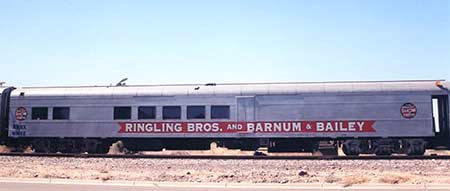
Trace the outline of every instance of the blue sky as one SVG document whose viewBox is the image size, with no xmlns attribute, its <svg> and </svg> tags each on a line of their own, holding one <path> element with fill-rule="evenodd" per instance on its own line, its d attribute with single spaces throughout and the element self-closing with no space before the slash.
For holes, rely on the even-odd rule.
<svg viewBox="0 0 450 191">
<path fill-rule="evenodd" d="M 116 82 L 125 77 L 129 78 L 128 84 L 204 83 L 245 82 L 324 81 L 428 79 L 450 79 L 450 0 L 363 0 L 345 0 L 341 1 L 327 0 L 277 0 L 177 1 L 172 0 L 94 1 L 82 0 L 62 1 L 0 0 L 0 81 L 6 81 L 8 85 L 24 86 L 71 85 L 105 85 Z"/>
</svg>

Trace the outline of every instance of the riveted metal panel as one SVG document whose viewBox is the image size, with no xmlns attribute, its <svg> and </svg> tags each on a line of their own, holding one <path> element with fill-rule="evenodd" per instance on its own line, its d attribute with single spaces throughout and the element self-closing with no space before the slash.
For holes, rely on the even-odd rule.
<svg viewBox="0 0 450 191">
<path fill-rule="evenodd" d="M 296 86 L 295 84 L 270 84 L 268 88 L 269 90 L 269 94 L 295 94 L 297 93 Z"/>
<path fill-rule="evenodd" d="M 299 94 L 309 94 L 307 93 L 314 94 L 324 94 L 325 92 L 325 87 L 324 83 L 313 83 L 309 84 L 297 84 L 295 85 L 296 91 Z"/>
<path fill-rule="evenodd" d="M 255 119 L 255 97 L 253 96 L 238 96 L 237 98 L 236 96 L 237 108 L 237 120 L 240 121 L 254 121 Z"/>
<path fill-rule="evenodd" d="M 345 93 L 352 92 L 353 90 L 352 84 L 346 83 L 331 83 L 327 84 L 324 84 L 325 93 L 329 94 L 334 93 Z"/>
<path fill-rule="evenodd" d="M 267 84 L 257 84 L 259 85 L 247 86 L 243 86 L 241 90 L 241 95 L 247 96 L 260 95 L 265 95 L 269 94 L 269 89 Z"/>
<path fill-rule="evenodd" d="M 352 86 L 352 92 L 381 92 L 382 88 L 382 85 L 379 83 L 368 82 L 364 83 L 353 83 Z"/>
</svg>

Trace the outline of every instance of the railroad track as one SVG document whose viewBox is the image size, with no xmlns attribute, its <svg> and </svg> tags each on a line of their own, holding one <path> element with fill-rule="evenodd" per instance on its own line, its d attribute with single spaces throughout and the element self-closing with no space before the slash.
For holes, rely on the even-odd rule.
<svg viewBox="0 0 450 191">
<path fill-rule="evenodd" d="M 14 152 L 10 153 L 0 153 L 0 156 L 9 156 L 32 157 L 56 157 L 79 158 L 138 158 L 161 159 L 208 159 L 225 160 L 229 159 L 242 160 L 248 159 L 257 160 L 414 160 L 412 159 L 419 160 L 443 159 L 450 160 L 450 155 L 437 155 L 415 156 L 400 155 L 386 156 L 319 156 L 275 156 L 253 155 L 174 155 L 160 154 L 162 155 L 154 154 L 87 154 L 56 153 L 17 153 Z"/>
</svg>

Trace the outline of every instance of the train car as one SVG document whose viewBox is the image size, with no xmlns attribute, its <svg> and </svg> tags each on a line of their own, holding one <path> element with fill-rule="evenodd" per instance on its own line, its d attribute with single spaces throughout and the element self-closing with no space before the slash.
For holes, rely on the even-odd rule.
<svg viewBox="0 0 450 191">
<path fill-rule="evenodd" d="M 224 147 L 251 150 L 266 146 L 269 152 L 311 152 L 325 150 L 336 151 L 340 145 L 346 155 L 358 155 L 362 153 L 374 153 L 380 155 L 389 155 L 393 153 L 405 153 L 411 155 L 422 155 L 426 148 L 450 148 L 449 115 L 449 82 L 432 80 L 427 81 L 339 82 L 317 83 L 265 83 L 243 84 L 207 84 L 128 86 L 56 87 L 36 87 L 11 89 L 3 94 L 11 100 L 2 99 L 2 112 L 9 113 L 8 117 L 2 115 L 2 122 L 9 125 L 2 127 L 2 132 L 7 130 L 7 137 L 1 137 L 10 144 L 19 147 L 30 145 L 38 152 L 104 152 L 112 142 L 121 140 L 129 150 L 193 149 L 206 149 L 212 141 Z"/>
</svg>

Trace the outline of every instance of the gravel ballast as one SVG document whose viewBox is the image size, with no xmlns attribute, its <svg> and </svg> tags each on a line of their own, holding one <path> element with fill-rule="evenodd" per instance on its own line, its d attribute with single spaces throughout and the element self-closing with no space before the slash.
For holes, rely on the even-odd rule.
<svg viewBox="0 0 450 191">
<path fill-rule="evenodd" d="M 432 183 L 443 184 L 450 184 L 450 160 L 235 160 L 181 159 L 129 159 L 107 158 L 67 158 L 45 157 L 24 157 L 0 156 L 1 177 L 69 179 L 80 180 L 101 180 L 105 181 L 114 180 L 137 181 L 168 182 L 230 183 L 332 183 L 348 185 L 368 183 L 409 184 L 428 184 Z"/>
</svg>

